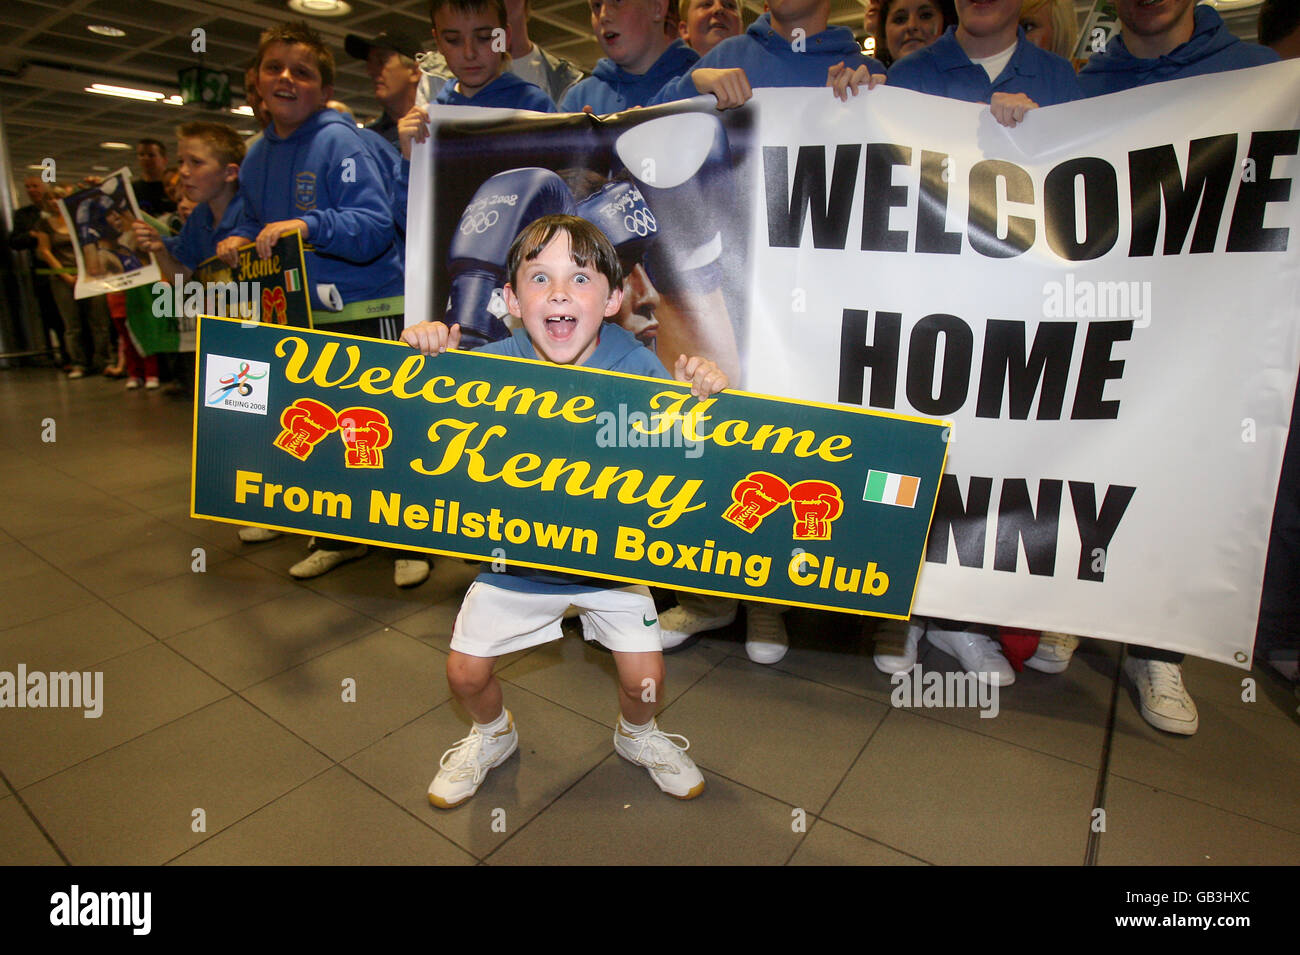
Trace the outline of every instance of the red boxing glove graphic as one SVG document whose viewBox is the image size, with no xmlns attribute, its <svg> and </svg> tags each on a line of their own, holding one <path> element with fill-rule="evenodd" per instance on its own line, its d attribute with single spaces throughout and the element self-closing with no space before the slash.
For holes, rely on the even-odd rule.
<svg viewBox="0 0 1300 955">
<path fill-rule="evenodd" d="M 262 289 L 261 304 L 262 308 L 261 317 L 262 323 L 287 324 L 287 301 L 283 287 L 272 288 L 266 288 Z"/>
<path fill-rule="evenodd" d="M 346 447 L 345 460 L 347 468 L 383 468 L 382 450 L 391 444 L 392 431 L 387 418 L 383 412 L 368 408 L 357 407 L 343 410 L 338 415 L 339 429 Z"/>
<path fill-rule="evenodd" d="M 831 524 L 843 511 L 843 501 L 837 486 L 828 482 L 816 480 L 808 480 L 797 483 L 790 490 L 790 503 L 795 515 L 794 540 L 829 540 L 831 536 Z"/>
<path fill-rule="evenodd" d="M 732 492 L 733 503 L 723 515 L 724 519 L 751 533 L 760 526 L 764 518 L 789 500 L 791 490 L 782 479 L 768 472 L 755 471 L 736 484 Z"/>
<path fill-rule="evenodd" d="M 273 443 L 301 460 L 306 460 L 318 442 L 337 429 L 337 418 L 333 410 L 319 401 L 307 398 L 300 398 L 282 412 L 280 420 L 284 429 Z"/>
</svg>

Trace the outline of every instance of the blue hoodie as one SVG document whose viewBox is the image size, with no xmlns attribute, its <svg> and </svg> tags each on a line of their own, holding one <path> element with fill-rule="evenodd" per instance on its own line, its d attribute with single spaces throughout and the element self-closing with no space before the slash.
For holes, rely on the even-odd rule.
<svg viewBox="0 0 1300 955">
<path fill-rule="evenodd" d="M 608 58 L 602 58 L 597 64 L 591 76 L 574 84 L 564 96 L 560 104 L 560 112 L 580 112 L 589 104 L 598 116 L 649 104 L 665 83 L 685 73 L 699 60 L 699 56 L 679 39 L 672 43 L 644 75 L 628 73 Z"/>
<path fill-rule="evenodd" d="M 991 82 L 985 69 L 972 61 L 956 40 L 956 26 L 951 26 L 933 44 L 908 54 L 893 64 L 888 75 L 888 85 L 975 103 L 989 103 L 994 93 L 1022 93 L 1043 107 L 1081 99 L 1083 94 L 1071 64 L 1060 56 L 1043 50 L 1027 40 L 1023 29 L 1018 29 L 1016 49 L 995 82 Z"/>
<path fill-rule="evenodd" d="M 1267 47 L 1244 42 L 1233 36 L 1215 10 L 1202 3 L 1194 8 L 1193 34 L 1190 40 L 1166 54 L 1153 59 L 1137 58 L 1129 52 L 1121 35 L 1111 39 L 1104 51 L 1093 55 L 1079 73 L 1079 83 L 1088 97 L 1130 89 L 1153 83 L 1244 68 L 1278 61 L 1278 55 Z"/>
<path fill-rule="evenodd" d="M 163 238 L 162 242 L 167 250 L 177 261 L 191 270 L 215 255 L 217 244 L 233 232 L 241 217 L 243 209 L 243 201 L 240 193 L 236 192 L 227 206 L 220 223 L 214 223 L 210 203 L 205 202 L 197 204 L 177 236 Z M 171 276 L 164 276 L 167 281 Z"/>
<path fill-rule="evenodd" d="M 672 379 L 665 367 L 655 354 L 619 325 L 606 321 L 601 328 L 596 350 L 583 367 L 621 372 L 645 377 Z M 494 573 L 486 569 L 480 572 L 477 579 L 505 590 L 538 593 L 588 591 L 622 587 L 626 584 L 600 579 L 512 565 L 505 573 Z M 492 354 L 542 361 L 525 329 L 519 327 L 510 337 L 487 344 L 475 350 L 476 354 Z"/>
<path fill-rule="evenodd" d="M 804 52 L 795 52 L 791 42 L 772 27 L 770 13 L 764 13 L 741 35 L 724 39 L 698 62 L 694 68 L 741 68 L 752 87 L 825 87 L 829 67 L 844 62 L 850 69 L 866 64 L 872 73 L 886 73 L 885 67 L 875 59 L 865 56 L 847 27 L 835 26 L 805 38 Z M 688 74 L 666 84 L 651 103 L 656 104 L 689 98 L 698 94 L 693 81 Z"/>
<path fill-rule="evenodd" d="M 270 124 L 249 151 L 240 170 L 240 193 L 244 203 L 243 215 L 231 233 L 252 240 L 267 223 L 299 218 L 309 225 L 305 261 L 313 307 L 322 308 L 315 286 L 320 283 L 335 284 L 345 304 L 403 294 L 403 276 L 389 194 L 392 169 L 378 166 L 373 146 L 363 139 L 354 123 L 335 110 L 321 108 L 283 140 Z"/>
<path fill-rule="evenodd" d="M 506 108 L 551 113 L 556 111 L 554 103 L 541 88 L 508 72 L 503 72 L 470 98 L 459 93 L 459 81 L 445 84 L 433 102 L 445 105 Z"/>
</svg>

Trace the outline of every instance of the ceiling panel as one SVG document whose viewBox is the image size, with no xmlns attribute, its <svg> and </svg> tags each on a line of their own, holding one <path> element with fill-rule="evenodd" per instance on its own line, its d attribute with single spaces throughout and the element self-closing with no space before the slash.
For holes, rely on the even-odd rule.
<svg viewBox="0 0 1300 955">
<path fill-rule="evenodd" d="M 132 142 L 145 135 L 173 143 L 175 125 L 196 118 L 218 119 L 240 129 L 251 129 L 252 118 L 188 107 L 129 102 L 82 92 L 85 86 L 98 81 L 176 93 L 176 72 L 199 59 L 190 49 L 190 29 L 200 25 L 206 32 L 205 66 L 234 72 L 237 102 L 242 104 L 242 71 L 254 52 L 259 33 L 269 24 L 293 18 L 283 0 L 0 0 L 0 101 L 11 168 L 20 181 L 27 165 L 52 155 L 65 181 L 74 181 L 98 166 L 116 167 L 134 160 L 130 153 L 101 151 L 97 143 L 108 138 Z M 362 64 L 343 53 L 343 37 L 351 31 L 370 36 L 390 27 L 428 35 L 427 0 L 352 0 L 353 13 L 341 18 L 312 20 L 335 51 L 338 67 L 335 92 L 364 122 L 378 111 Z M 533 0 L 532 39 L 590 69 L 601 54 L 591 34 L 587 0 Z M 861 0 L 832 0 L 832 21 L 861 32 Z M 1223 14 L 1236 35 L 1253 40 L 1257 6 L 1249 5 Z M 85 28 L 100 23 L 115 25 L 128 32 L 120 39 L 98 37 Z M 748 23 L 762 10 L 761 0 L 744 0 Z M 1090 0 L 1074 0 L 1080 15 L 1091 7 Z"/>
</svg>

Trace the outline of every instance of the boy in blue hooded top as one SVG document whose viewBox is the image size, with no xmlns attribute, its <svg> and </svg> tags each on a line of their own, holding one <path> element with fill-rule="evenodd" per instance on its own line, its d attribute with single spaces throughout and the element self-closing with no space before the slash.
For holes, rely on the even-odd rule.
<svg viewBox="0 0 1300 955">
<path fill-rule="evenodd" d="M 439 51 L 456 77 L 456 82 L 445 84 L 433 101 L 438 104 L 506 108 L 555 113 L 555 107 L 549 96 L 538 87 L 506 70 L 510 37 L 504 0 L 433 0 L 431 7 L 434 37 Z"/>
<path fill-rule="evenodd" d="M 974 103 L 989 103 L 996 119 L 1004 125 L 1014 126 L 1023 120 L 1026 110 L 1080 99 L 1083 95 L 1073 69 L 1064 58 L 1040 49 L 1028 40 L 1018 24 L 1020 0 L 957 0 L 958 25 L 950 28 L 932 44 L 902 58 L 890 68 L 889 85 Z"/>
<path fill-rule="evenodd" d="M 330 331 L 391 340 L 401 331 L 403 273 L 389 191 L 392 169 L 381 169 L 373 149 L 390 147 L 366 142 L 354 123 L 326 105 L 333 93 L 334 59 L 318 34 L 303 22 L 276 26 L 262 33 L 255 63 L 256 88 L 272 121 L 251 149 L 239 171 L 244 210 L 232 233 L 217 244 L 217 255 L 234 267 L 240 247 L 253 240 L 259 258 L 268 258 L 276 241 L 297 230 L 303 236 L 305 264 L 316 326 L 328 324 Z M 290 568 L 291 576 L 302 579 L 318 576 L 367 552 L 367 545 L 316 537 L 317 550 Z"/>
<path fill-rule="evenodd" d="M 748 88 L 773 87 L 821 87 L 827 85 L 829 71 L 837 66 L 882 77 L 886 70 L 878 61 L 863 54 L 849 29 L 841 26 L 829 27 L 830 0 L 770 0 L 767 11 L 753 23 L 744 34 L 724 40 L 711 50 L 694 68 L 691 73 L 667 84 L 652 102 L 656 104 L 692 97 L 699 93 L 714 92 L 720 109 L 734 104 L 724 100 L 725 93 L 714 88 L 716 81 L 710 82 L 709 71 L 741 70 Z"/>
<path fill-rule="evenodd" d="M 294 230 L 302 233 L 306 248 L 305 261 L 318 325 L 333 322 L 337 331 L 394 339 L 401 322 L 390 329 L 381 328 L 400 313 L 403 278 L 387 185 L 391 175 L 382 170 L 353 122 L 325 105 L 332 95 L 333 58 L 317 34 L 304 24 L 286 24 L 264 32 L 257 57 L 257 88 L 273 121 L 251 148 L 239 172 L 244 211 L 232 234 L 217 245 L 217 255 L 234 266 L 238 248 L 252 240 L 260 257 L 267 258 L 274 243 Z M 323 302 L 320 285 L 333 286 L 336 293 Z"/>
<path fill-rule="evenodd" d="M 606 55 L 598 62 L 591 76 L 573 85 L 560 102 L 560 112 L 580 112 L 588 107 L 596 114 L 603 115 L 649 104 L 665 83 L 685 73 L 700 59 L 681 39 L 671 40 L 665 28 L 669 0 L 591 0 L 592 30 Z"/>
<path fill-rule="evenodd" d="M 1104 51 L 1093 55 L 1079 74 L 1079 82 L 1086 95 L 1094 96 L 1133 88 L 1151 83 L 1244 68 L 1277 61 L 1277 54 L 1265 47 L 1244 42 L 1233 36 L 1214 8 L 1188 0 L 1164 0 L 1156 4 L 1144 5 L 1131 0 L 1119 0 L 1117 7 L 1123 27 L 1122 34 L 1111 39 Z"/>
</svg>

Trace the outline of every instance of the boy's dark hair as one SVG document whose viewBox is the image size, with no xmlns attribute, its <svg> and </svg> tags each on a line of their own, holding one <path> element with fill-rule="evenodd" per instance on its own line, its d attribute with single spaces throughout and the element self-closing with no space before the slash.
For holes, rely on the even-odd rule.
<svg viewBox="0 0 1300 955">
<path fill-rule="evenodd" d="M 437 12 L 445 7 L 449 7 L 459 13 L 475 13 L 489 8 L 497 13 L 499 26 L 506 27 L 508 23 L 507 13 L 504 0 L 429 0 L 429 11 L 431 26 Z"/>
<path fill-rule="evenodd" d="M 260 65 L 269 46 L 278 43 L 290 45 L 301 44 L 308 46 L 315 55 L 316 65 L 321 77 L 322 86 L 333 86 L 335 71 L 335 63 L 333 54 L 325 44 L 319 33 L 304 21 L 292 21 L 276 25 L 268 29 L 261 34 L 257 51 L 252 65 L 254 69 L 260 73 Z"/>
<path fill-rule="evenodd" d="M 1264 0 L 1259 12 L 1258 25 L 1258 43 L 1267 46 L 1271 46 L 1287 37 L 1300 26 L 1300 4 L 1292 0 Z"/>
<path fill-rule="evenodd" d="M 602 230 L 587 220 L 571 215 L 549 215 L 537 219 L 522 230 L 511 245 L 508 255 L 507 268 L 512 288 L 517 288 L 517 272 L 525 262 L 534 260 L 561 231 L 569 236 L 571 260 L 581 268 L 594 268 L 608 280 L 610 291 L 621 287 L 623 272 L 616 251 Z"/>
<path fill-rule="evenodd" d="M 244 141 L 234 129 L 224 124 L 204 121 L 193 121 L 177 126 L 176 133 L 178 139 L 197 139 L 204 143 L 222 165 L 241 164 L 246 152 Z"/>
<path fill-rule="evenodd" d="M 166 156 L 167 152 L 166 146 L 159 140 L 151 138 L 145 138 L 138 140 L 137 145 L 150 145 L 157 146 L 162 154 L 162 155 Z"/>
</svg>

